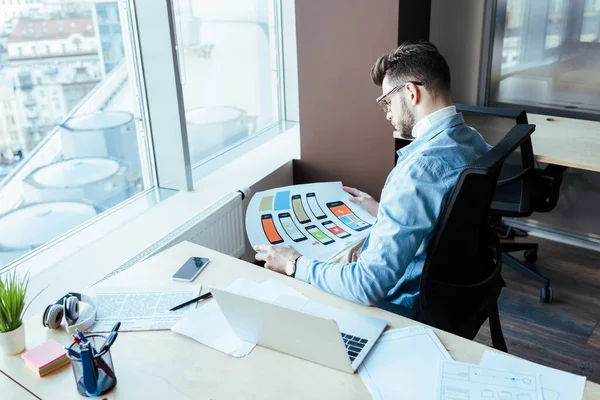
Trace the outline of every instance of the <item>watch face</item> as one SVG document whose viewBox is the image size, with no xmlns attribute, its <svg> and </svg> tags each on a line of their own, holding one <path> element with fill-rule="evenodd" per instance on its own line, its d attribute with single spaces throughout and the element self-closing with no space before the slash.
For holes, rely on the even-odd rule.
<svg viewBox="0 0 600 400">
<path fill-rule="evenodd" d="M 286 266 L 285 271 L 288 276 L 292 276 L 294 274 L 295 270 L 295 263 L 291 260 L 287 262 Z"/>
</svg>

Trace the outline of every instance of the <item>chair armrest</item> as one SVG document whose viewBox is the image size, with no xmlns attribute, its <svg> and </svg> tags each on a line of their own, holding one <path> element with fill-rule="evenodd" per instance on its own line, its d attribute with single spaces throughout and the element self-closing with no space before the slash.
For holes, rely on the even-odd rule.
<svg viewBox="0 0 600 400">
<path fill-rule="evenodd" d="M 523 179 L 526 175 L 533 172 L 535 168 L 531 167 L 527 167 L 518 173 L 518 174 L 506 179 L 500 180 L 499 179 L 496 186 L 500 186 L 505 185 L 516 182 Z"/>
</svg>

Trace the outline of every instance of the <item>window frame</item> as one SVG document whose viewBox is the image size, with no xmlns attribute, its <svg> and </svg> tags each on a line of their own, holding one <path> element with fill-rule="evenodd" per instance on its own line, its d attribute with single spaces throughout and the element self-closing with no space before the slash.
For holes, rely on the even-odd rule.
<svg viewBox="0 0 600 400">
<path fill-rule="evenodd" d="M 596 113 L 578 110 L 563 108 L 544 107 L 537 105 L 498 101 L 492 99 L 492 83 L 498 89 L 501 78 L 502 44 L 504 37 L 504 23 L 497 23 L 498 11 L 498 7 L 501 6 L 505 8 L 508 0 L 487 0 L 485 6 L 483 26 L 488 28 L 483 30 L 482 53 L 480 67 L 479 86 L 477 102 L 480 106 L 501 107 L 513 107 L 524 108 L 530 113 L 561 117 L 596 121 L 600 121 L 600 113 Z M 548 21 L 546 17 L 545 23 L 537 27 L 538 33 L 543 29 L 543 36 L 545 39 Z M 546 49 L 544 46 L 545 57 L 553 54 L 557 48 Z M 506 18 L 505 12 L 501 17 Z"/>
</svg>

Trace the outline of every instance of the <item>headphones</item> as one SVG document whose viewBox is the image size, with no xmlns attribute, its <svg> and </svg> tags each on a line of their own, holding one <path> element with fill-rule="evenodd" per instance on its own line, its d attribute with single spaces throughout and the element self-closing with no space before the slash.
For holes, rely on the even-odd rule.
<svg viewBox="0 0 600 400">
<path fill-rule="evenodd" d="M 67 323 L 66 328 L 67 332 L 72 334 L 78 329 L 83 332 L 93 325 L 96 319 L 96 307 L 91 297 L 81 293 L 69 292 L 58 300 L 53 304 L 47 306 L 43 314 L 42 320 L 43 326 L 53 329 L 57 329 L 61 327 L 63 316 Z"/>
</svg>

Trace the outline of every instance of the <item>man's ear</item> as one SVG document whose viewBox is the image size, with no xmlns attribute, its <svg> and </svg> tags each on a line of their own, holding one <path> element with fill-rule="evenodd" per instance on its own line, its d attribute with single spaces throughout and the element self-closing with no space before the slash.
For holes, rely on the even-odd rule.
<svg viewBox="0 0 600 400">
<path fill-rule="evenodd" d="M 412 83 L 411 84 L 410 82 L 406 84 L 406 88 L 408 92 L 409 99 L 408 99 L 413 106 L 415 106 L 420 103 L 421 97 L 421 88 L 420 88 Z"/>
</svg>

